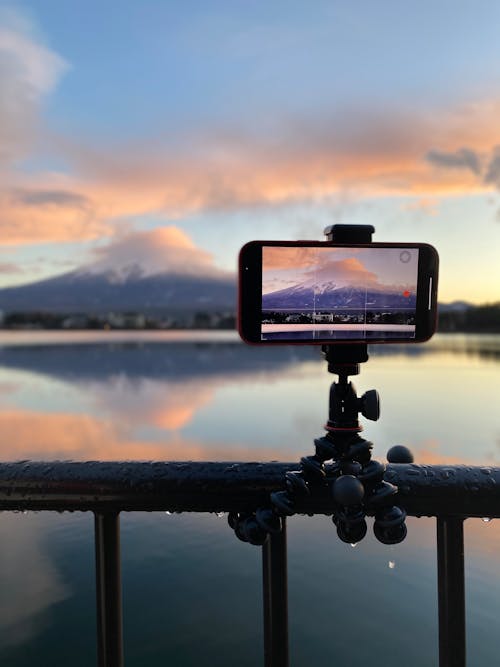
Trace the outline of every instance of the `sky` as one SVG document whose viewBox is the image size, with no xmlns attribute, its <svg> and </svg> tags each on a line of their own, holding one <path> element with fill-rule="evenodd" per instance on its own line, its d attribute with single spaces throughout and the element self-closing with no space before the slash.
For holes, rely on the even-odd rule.
<svg viewBox="0 0 500 667">
<path fill-rule="evenodd" d="M 0 266 L 0 287 L 26 283 L 85 267 L 119 267 L 136 261 L 151 272 L 184 267 L 193 274 L 235 273 L 239 248 L 250 239 L 321 239 L 324 226 L 335 223 L 369 223 L 376 227 L 375 241 L 430 242 L 440 253 L 439 301 L 463 299 L 475 303 L 500 300 L 500 39 L 500 4 L 492 0 L 403 2 L 358 0 L 301 2 L 184 1 L 44 0 L 0 2 Z"/>
</svg>

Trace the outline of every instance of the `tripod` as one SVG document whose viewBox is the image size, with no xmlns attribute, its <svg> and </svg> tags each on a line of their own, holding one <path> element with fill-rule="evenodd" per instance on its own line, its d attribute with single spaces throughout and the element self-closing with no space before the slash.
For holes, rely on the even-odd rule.
<svg viewBox="0 0 500 667">
<path fill-rule="evenodd" d="M 297 499 L 330 493 L 334 504 L 332 519 L 337 529 L 337 534 L 342 541 L 354 544 L 363 539 L 367 531 L 366 516 L 374 516 L 374 535 L 383 544 L 395 544 L 403 541 L 407 533 L 405 511 L 391 502 L 398 490 L 396 486 L 384 480 L 385 465 L 371 458 L 372 443 L 359 436 L 362 429 L 358 419 L 359 412 L 368 419 L 376 421 L 380 414 L 378 393 L 371 389 L 359 397 L 349 377 L 360 373 L 360 364 L 368 361 L 367 343 L 325 344 L 322 349 L 330 372 L 338 376 L 338 381 L 331 384 L 329 399 L 329 416 L 325 427 L 326 435 L 315 440 L 315 455 L 301 457 L 299 470 L 285 473 L 285 490 L 271 492 L 270 497 L 271 507 L 261 508 L 254 513 L 229 514 L 229 523 L 240 540 L 263 546 L 269 533 L 279 533 L 283 528 L 282 517 L 294 515 Z M 371 243 L 374 228 L 370 225 L 335 225 L 325 229 L 326 241 L 338 243 Z M 388 461 L 406 463 L 413 461 L 411 453 L 403 446 L 389 450 Z"/>
</svg>

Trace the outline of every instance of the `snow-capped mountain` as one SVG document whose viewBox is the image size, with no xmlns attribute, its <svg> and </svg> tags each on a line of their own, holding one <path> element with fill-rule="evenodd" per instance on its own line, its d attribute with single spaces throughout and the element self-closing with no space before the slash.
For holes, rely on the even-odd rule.
<svg viewBox="0 0 500 667">
<path fill-rule="evenodd" d="M 320 282 L 310 279 L 302 283 L 277 291 L 263 295 L 262 306 L 264 310 L 283 309 L 297 310 L 304 309 L 322 309 L 351 308 L 362 309 L 366 307 L 375 309 L 388 308 L 414 308 L 416 302 L 414 293 L 399 287 L 389 290 L 378 288 L 370 288 L 340 285 L 331 280 Z"/>
<path fill-rule="evenodd" d="M 0 289 L 0 310 L 6 312 L 22 312 L 37 311 L 67 313 L 101 313 L 111 311 L 125 312 L 130 311 L 147 313 L 173 310 L 198 311 L 234 310 L 236 305 L 236 282 L 234 278 L 197 275 L 183 275 L 176 273 L 145 274 L 138 264 L 127 268 L 98 272 L 84 268 L 44 280 L 20 286 Z"/>
</svg>

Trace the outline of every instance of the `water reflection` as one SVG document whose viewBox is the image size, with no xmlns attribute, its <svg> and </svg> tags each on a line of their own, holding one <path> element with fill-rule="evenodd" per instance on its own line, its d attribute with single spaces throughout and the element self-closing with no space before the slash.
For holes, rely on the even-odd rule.
<svg viewBox="0 0 500 667">
<path fill-rule="evenodd" d="M 235 343 L 128 343 L 0 348 L 0 459 L 153 459 L 296 460 L 309 451 L 326 418 L 330 381 L 317 348 L 251 348 Z M 289 522 L 291 648 L 294 664 L 330 665 L 335 659 L 339 664 L 364 665 L 382 655 L 385 666 L 435 664 L 437 649 L 435 521 L 410 519 L 407 541 L 390 549 L 375 541 L 371 533 L 354 549 L 338 541 L 329 517 L 293 517 Z M 123 566 L 127 665 L 201 663 L 232 667 L 236 650 L 242 667 L 262 661 L 260 552 L 237 541 L 222 517 L 137 514 L 123 516 Z M 441 336 L 424 346 L 378 346 L 355 382 L 360 392 L 375 386 L 382 396 L 382 420 L 366 424 L 366 436 L 375 443 L 375 456 L 382 460 L 391 444 L 409 444 L 417 461 L 432 463 L 494 463 L 500 461 L 500 427 L 490 399 L 497 394 L 500 337 Z M 45 514 L 23 516 L 2 513 L 0 519 L 3 548 L 0 552 L 0 659 L 5 664 L 26 667 L 36 655 L 40 664 L 94 664 L 91 516 L 84 531 L 77 516 L 51 523 Z M 470 615 L 468 643 L 471 665 L 491 665 L 496 654 L 494 627 L 500 584 L 497 555 L 500 544 L 500 522 L 471 521 L 466 522 L 467 581 Z M 89 625 L 77 633 L 71 632 L 74 618 Z"/>
<path fill-rule="evenodd" d="M 131 333 L 137 340 L 117 336 L 115 341 L 112 332 L 99 336 L 89 335 L 87 343 L 84 331 L 78 338 L 78 344 L 73 344 L 74 334 L 60 333 L 53 341 L 49 332 L 5 338 L 0 331 L 0 367 L 24 369 L 66 378 L 102 377 L 126 371 L 127 375 L 139 377 L 201 375 L 213 372 L 239 372 L 246 368 L 279 368 L 291 362 L 321 359 L 320 346 L 305 346 L 251 347 L 244 345 L 232 336 L 228 339 L 227 332 L 213 332 L 207 340 L 193 341 L 191 335 L 185 340 L 179 340 L 184 332 L 177 332 L 175 337 L 165 334 L 152 337 Z M 500 336 L 493 334 L 474 335 L 466 334 L 438 334 L 425 344 L 373 345 L 369 347 L 370 357 L 398 357 L 410 359 L 439 355 L 475 357 L 485 360 L 498 361 L 500 357 Z"/>
<path fill-rule="evenodd" d="M 0 350 L 4 395 L 3 406 L 0 412 L 0 458 L 7 460 L 20 458 L 125 459 L 195 459 L 274 458 L 280 453 L 237 433 L 219 439 L 213 429 L 195 428 L 192 434 L 185 429 L 213 402 L 217 392 L 224 388 L 251 384 L 263 375 L 268 380 L 281 371 L 293 375 L 297 364 L 311 357 L 312 350 L 265 350 L 263 354 L 238 344 L 179 344 L 150 346 L 125 344 L 109 346 L 16 347 Z M 222 422 L 217 430 L 225 429 Z"/>
<path fill-rule="evenodd" d="M 476 358 L 483 360 L 496 362 L 500 361 L 500 351 L 499 336 L 495 334 L 443 334 L 434 336 L 431 340 L 423 344 L 377 345 L 370 346 L 370 357 L 398 356 L 403 358 L 414 359 L 443 355 Z"/>
<path fill-rule="evenodd" d="M 140 342 L 92 345 L 48 345 L 0 347 L 0 367 L 25 370 L 73 381 L 110 378 L 124 374 L 131 378 L 202 378 L 213 375 L 228 375 L 241 373 L 278 370 L 292 363 L 320 359 L 320 349 L 312 347 L 250 347 L 238 342 L 232 343 L 196 343 L 184 342 L 146 344 Z"/>
<path fill-rule="evenodd" d="M 252 348 L 236 343 L 181 343 L 146 345 L 130 344 L 24 347 L 0 348 L 0 459 L 156 459 L 294 460 L 311 449 L 312 439 L 320 433 L 326 416 L 329 385 L 333 378 L 325 370 L 318 348 Z M 375 455 L 381 459 L 392 444 L 406 444 L 412 448 L 417 461 L 431 463 L 493 463 L 499 460 L 500 432 L 498 421 L 485 397 L 494 395 L 497 379 L 497 355 L 500 337 L 441 336 L 425 346 L 377 346 L 356 381 L 359 391 L 376 386 L 382 398 L 382 419 L 366 426 L 368 437 L 375 442 Z"/>
</svg>

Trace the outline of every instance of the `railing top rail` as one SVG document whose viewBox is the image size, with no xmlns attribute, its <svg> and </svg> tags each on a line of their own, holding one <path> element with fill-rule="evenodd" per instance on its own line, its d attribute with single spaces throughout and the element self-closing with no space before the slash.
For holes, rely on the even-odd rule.
<svg viewBox="0 0 500 667">
<path fill-rule="evenodd" d="M 22 461 L 0 463 L 0 510 L 137 511 L 195 511 L 199 512 L 250 511 L 269 503 L 269 492 L 284 488 L 284 474 L 297 468 L 297 463 L 265 462 L 161 462 L 157 461 L 135 462 L 83 462 L 55 461 L 49 462 Z M 398 487 L 398 504 L 412 516 L 500 517 L 500 468 L 488 466 L 388 464 L 385 478 Z M 313 498 L 297 500 L 297 513 L 330 514 L 336 505 L 326 489 Z"/>
</svg>

